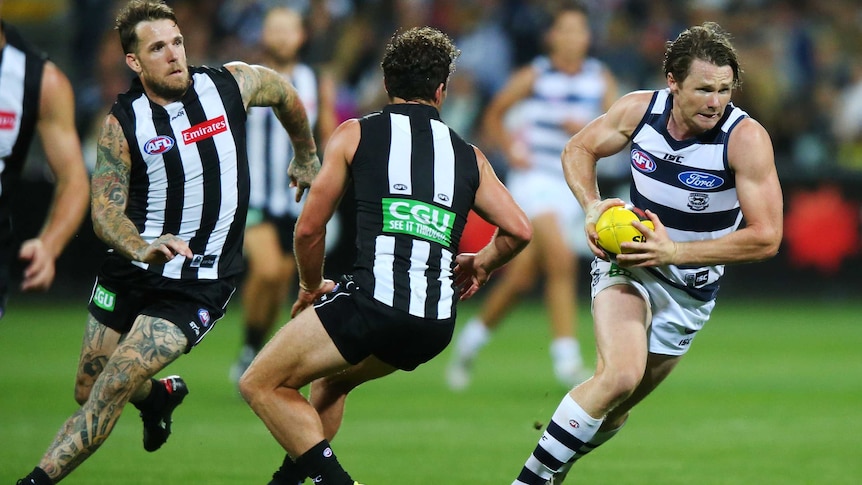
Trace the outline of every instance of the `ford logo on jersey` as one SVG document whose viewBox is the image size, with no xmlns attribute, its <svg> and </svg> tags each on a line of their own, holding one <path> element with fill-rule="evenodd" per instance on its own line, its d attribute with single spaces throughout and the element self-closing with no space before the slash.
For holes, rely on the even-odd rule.
<svg viewBox="0 0 862 485">
<path fill-rule="evenodd" d="M 679 181 L 687 187 L 700 190 L 716 189 L 720 187 L 724 184 L 724 180 L 720 177 L 706 173 L 691 171 L 686 171 L 679 174 L 678 177 Z"/>
<path fill-rule="evenodd" d="M 631 151 L 631 160 L 633 165 L 640 171 L 644 173 L 648 173 L 652 172 L 656 170 L 656 164 L 648 154 L 642 151 L 636 149 Z"/>
<path fill-rule="evenodd" d="M 164 153 L 171 149 L 175 143 L 171 137 L 164 135 L 159 135 L 147 141 L 144 145 L 144 151 L 150 155 L 155 155 Z"/>
</svg>

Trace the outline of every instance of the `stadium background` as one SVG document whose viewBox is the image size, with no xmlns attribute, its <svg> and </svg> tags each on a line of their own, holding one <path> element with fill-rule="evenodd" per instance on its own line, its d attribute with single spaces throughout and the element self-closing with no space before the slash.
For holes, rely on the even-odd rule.
<svg viewBox="0 0 862 485">
<path fill-rule="evenodd" d="M 778 257 L 768 262 L 729 268 L 721 296 L 804 296 L 816 300 L 855 297 L 862 288 L 860 248 L 860 218 L 862 207 L 862 5 L 859 1 L 769 0 L 699 0 L 693 1 L 587 0 L 592 12 L 593 54 L 607 63 L 620 82 L 620 92 L 662 87 L 661 62 L 665 40 L 675 37 L 682 28 L 706 20 L 716 20 L 732 33 L 744 68 L 742 88 L 733 100 L 765 125 L 772 136 L 785 197 L 785 239 Z M 484 146 L 476 125 L 485 104 L 513 70 L 541 52 L 542 7 L 552 2 L 521 0 L 292 0 L 277 2 L 261 0 L 170 0 L 180 18 L 190 63 L 211 65 L 237 59 L 253 62 L 261 56 L 255 47 L 262 12 L 271 4 L 292 4 L 308 13 L 310 38 L 302 54 L 305 61 L 333 72 L 338 80 L 338 115 L 342 119 L 376 109 L 383 101 L 378 64 L 384 40 L 398 27 L 429 24 L 452 34 L 462 52 L 442 117 L 469 140 Z M 4 20 L 17 26 L 32 42 L 42 48 L 71 77 L 77 96 L 78 122 L 89 166 L 94 165 L 94 130 L 117 93 L 127 89 L 129 74 L 111 24 L 118 0 L 7 0 L 1 5 Z M 86 299 L 104 248 L 87 220 L 58 262 L 57 279 L 49 297 Z M 36 142 L 15 205 L 15 225 L 21 240 L 37 232 L 51 196 L 51 184 L 41 150 Z M 326 267 L 332 275 L 349 269 L 353 238 L 348 224 Z M 625 163 L 607 163 L 600 182 L 610 192 L 623 180 Z M 497 153 L 485 148 L 504 178 L 505 166 Z M 343 207 L 343 221 L 350 221 L 350 207 Z M 582 292 L 585 297 L 587 272 L 582 272 Z"/>
</svg>

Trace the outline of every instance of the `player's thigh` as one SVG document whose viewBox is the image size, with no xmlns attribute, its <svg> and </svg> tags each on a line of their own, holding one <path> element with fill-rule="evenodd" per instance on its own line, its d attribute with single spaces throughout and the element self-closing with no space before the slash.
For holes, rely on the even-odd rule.
<svg viewBox="0 0 862 485">
<path fill-rule="evenodd" d="M 121 336 L 118 332 L 98 322 L 92 315 L 88 315 L 87 323 L 85 329 L 76 377 L 75 392 L 75 398 L 78 403 L 82 403 L 86 401 L 98 376 L 102 373 L 111 355 L 116 348 Z"/>
<path fill-rule="evenodd" d="M 648 334 L 647 330 L 651 315 L 645 297 L 636 287 L 626 284 L 615 284 L 602 289 L 593 297 L 592 308 L 594 323 L 594 332 L 597 349 L 598 366 L 602 368 L 609 367 L 614 372 L 629 372 L 638 373 L 642 372 L 646 364 L 648 350 L 647 343 Z"/>
<path fill-rule="evenodd" d="M 297 389 L 316 379 L 345 369 L 350 365 L 342 356 L 322 324 L 314 308 L 309 306 L 279 330 L 259 353 L 243 377 L 241 385 L 245 387 L 273 389 L 282 385 Z"/>
<path fill-rule="evenodd" d="M 104 374 L 108 381 L 115 381 L 113 392 L 131 393 L 147 380 L 154 376 L 186 352 L 189 345 L 187 336 L 177 325 L 163 318 L 146 315 L 138 315 L 131 329 L 120 341 L 107 363 Z"/>
<path fill-rule="evenodd" d="M 384 362 L 372 355 L 355 365 L 349 367 L 343 371 L 318 379 L 312 382 L 310 397 L 312 403 L 317 407 L 317 403 L 339 396 L 345 395 L 356 387 L 364 383 L 393 373 L 397 368 Z"/>
</svg>

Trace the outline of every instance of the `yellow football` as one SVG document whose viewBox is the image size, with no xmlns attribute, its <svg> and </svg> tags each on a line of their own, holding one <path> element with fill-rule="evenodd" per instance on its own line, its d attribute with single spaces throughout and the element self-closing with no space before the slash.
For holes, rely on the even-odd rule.
<svg viewBox="0 0 862 485">
<path fill-rule="evenodd" d="M 620 246 L 622 242 L 634 242 L 645 241 L 642 233 L 632 225 L 632 221 L 639 221 L 649 228 L 654 230 L 654 225 L 641 210 L 629 205 L 612 207 L 604 212 L 599 218 L 596 224 L 596 230 L 598 234 L 598 242 L 600 247 L 609 253 L 618 254 L 623 252 Z"/>
</svg>

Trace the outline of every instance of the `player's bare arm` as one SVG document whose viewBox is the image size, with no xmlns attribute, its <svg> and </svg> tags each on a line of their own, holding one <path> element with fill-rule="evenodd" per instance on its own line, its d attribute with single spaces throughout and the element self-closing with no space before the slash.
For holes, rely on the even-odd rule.
<svg viewBox="0 0 862 485">
<path fill-rule="evenodd" d="M 601 258 L 606 258 L 605 252 L 598 246 L 595 224 L 601 214 L 612 206 L 625 204 L 622 200 L 615 198 L 602 200 L 597 182 L 596 165 L 599 159 L 612 155 L 625 148 L 631 139 L 631 135 L 644 115 L 652 97 L 652 92 L 640 91 L 628 94 L 616 101 L 606 113 L 590 122 L 567 142 L 561 157 L 564 174 L 570 189 L 585 211 L 585 230 L 590 248 L 593 254 Z"/>
<path fill-rule="evenodd" d="M 113 115 L 108 115 L 100 131 L 97 153 L 97 159 L 91 185 L 91 208 L 94 231 L 98 237 L 116 251 L 129 259 L 149 263 L 163 263 L 169 261 L 178 253 L 189 258 L 193 255 L 184 240 L 170 234 L 164 234 L 151 244 L 142 239 L 137 229 L 125 213 L 128 200 L 129 182 L 131 163 L 128 144 L 118 121 Z"/>
<path fill-rule="evenodd" d="M 24 242 L 19 253 L 20 259 L 28 262 L 23 275 L 22 287 L 23 291 L 43 291 L 48 289 L 53 281 L 55 272 L 54 262 L 78 228 L 86 212 L 87 206 L 88 180 L 79 140 L 74 124 L 74 97 L 71 85 L 66 76 L 52 63 L 48 62 L 45 66 L 42 79 L 38 122 L 37 127 L 49 166 L 54 176 L 54 195 L 47 217 L 38 237 Z"/>
<path fill-rule="evenodd" d="M 734 172 L 738 200 L 745 220 L 745 226 L 723 237 L 712 240 L 681 243 L 674 264 L 693 264 L 700 265 L 745 263 L 765 260 L 777 254 L 783 233 L 783 197 L 774 161 L 773 147 L 769 135 L 760 123 L 753 119 L 745 118 L 731 133 L 728 143 L 728 161 Z"/>
<path fill-rule="evenodd" d="M 500 148 L 506 155 L 507 160 L 510 166 L 518 168 L 525 168 L 529 166 L 528 154 L 524 146 L 513 142 L 515 137 L 507 136 L 508 131 L 505 126 L 504 120 L 507 111 L 519 101 L 531 95 L 537 75 L 536 70 L 531 66 L 526 66 L 517 71 L 500 91 L 494 97 L 487 108 L 482 122 L 483 134 L 489 145 Z"/>
<path fill-rule="evenodd" d="M 460 290 L 460 298 L 464 300 L 470 297 L 487 282 L 491 273 L 511 260 L 528 244 L 532 237 L 532 227 L 529 219 L 499 179 L 485 156 L 478 148 L 474 147 L 480 174 L 480 183 L 475 198 L 473 209 L 481 217 L 498 228 L 488 245 L 475 254 L 460 254 L 456 257 L 455 280 Z"/>
<path fill-rule="evenodd" d="M 320 168 L 320 164 L 315 143 L 304 106 L 295 88 L 274 70 L 263 66 L 246 64 L 241 62 L 232 62 L 224 66 L 232 73 L 238 84 L 246 106 L 271 106 L 276 115 L 289 134 L 295 150 L 295 156 L 290 165 L 288 172 L 293 184 L 297 187 L 297 200 L 299 200 L 304 192 L 310 185 Z"/>
<path fill-rule="evenodd" d="M 332 282 L 323 278 L 323 269 L 325 246 L 326 225 L 336 210 L 349 182 L 349 166 L 352 161 L 359 143 L 361 132 L 359 121 L 355 119 L 344 121 L 333 133 L 324 156 L 324 160 L 319 179 L 311 188 L 305 205 L 297 221 L 294 232 L 294 249 L 299 277 L 299 296 L 292 310 L 292 315 L 295 315 L 332 287 Z"/>
</svg>

